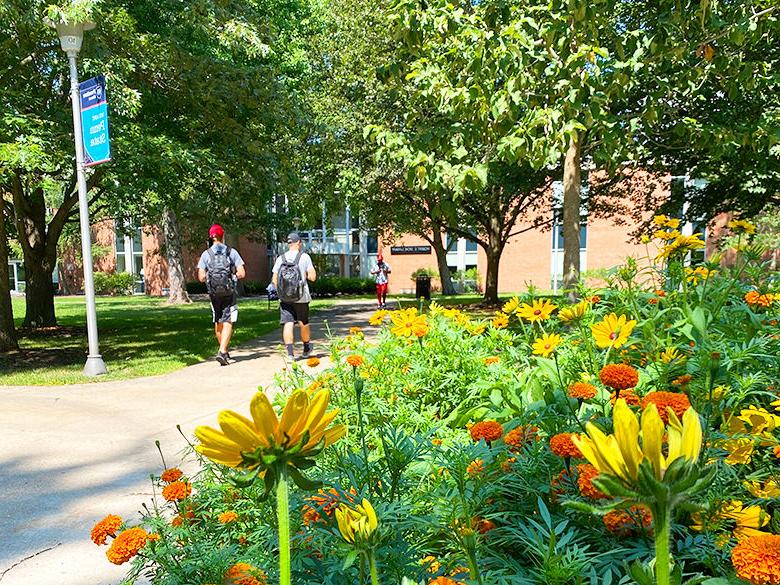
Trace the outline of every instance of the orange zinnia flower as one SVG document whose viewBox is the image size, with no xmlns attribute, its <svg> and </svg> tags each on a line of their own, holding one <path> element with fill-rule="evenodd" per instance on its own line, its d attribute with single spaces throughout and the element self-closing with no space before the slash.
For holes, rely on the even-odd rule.
<svg viewBox="0 0 780 585">
<path fill-rule="evenodd" d="M 780 459 L 780 445 L 778 445 L 773 448 L 773 452 L 774 456 Z"/>
<path fill-rule="evenodd" d="M 636 387 L 639 380 L 639 375 L 637 370 L 630 366 L 625 364 L 608 364 L 603 367 L 599 373 L 599 377 L 601 381 L 605 386 L 618 390 L 623 390 Z"/>
<path fill-rule="evenodd" d="M 161 479 L 163 482 L 170 483 L 174 482 L 178 480 L 183 476 L 183 472 L 177 468 L 169 468 L 164 471 L 161 475 Z"/>
<path fill-rule="evenodd" d="M 557 456 L 562 457 L 581 458 L 582 454 L 572 440 L 573 433 L 561 433 L 551 437 L 550 442 L 551 451 Z"/>
<path fill-rule="evenodd" d="M 587 400 L 594 398 L 597 393 L 596 387 L 591 384 L 583 382 L 575 382 L 568 387 L 568 395 L 572 398 Z"/>
<path fill-rule="evenodd" d="M 456 581 L 448 577 L 443 576 L 439 576 L 433 580 L 429 581 L 429 585 L 462 585 L 462 582 Z"/>
<path fill-rule="evenodd" d="M 123 531 L 115 538 L 106 554 L 109 561 L 114 564 L 120 565 L 132 559 L 145 545 L 149 539 L 149 534 L 142 528 L 136 527 Z"/>
<path fill-rule="evenodd" d="M 165 500 L 171 502 L 183 500 L 191 494 L 192 488 L 190 483 L 180 481 L 176 481 L 171 483 L 163 488 L 162 495 Z"/>
<path fill-rule="evenodd" d="M 484 359 L 485 366 L 486 365 L 492 365 L 498 363 L 501 359 L 497 356 L 491 356 Z"/>
<path fill-rule="evenodd" d="M 496 528 L 496 524 L 492 521 L 487 519 L 481 518 L 473 518 L 472 522 L 477 532 L 483 535 L 492 530 Z"/>
<path fill-rule="evenodd" d="M 247 563 L 237 563 L 229 568 L 225 576 L 226 585 L 266 585 L 267 581 L 265 573 L 261 570 Z"/>
<path fill-rule="evenodd" d="M 653 520 L 650 511 L 643 506 L 632 506 L 627 510 L 613 510 L 607 513 L 603 518 L 604 524 L 609 531 L 616 534 L 626 536 L 638 533 L 640 527 L 648 528 Z"/>
<path fill-rule="evenodd" d="M 356 354 L 352 354 L 346 358 L 346 362 L 353 367 L 357 367 L 361 366 L 364 362 L 364 358 L 360 355 Z"/>
<path fill-rule="evenodd" d="M 642 400 L 641 405 L 642 410 L 652 403 L 656 405 L 659 415 L 664 423 L 668 423 L 668 416 L 667 407 L 672 409 L 677 417 L 681 418 L 691 405 L 688 396 L 684 394 L 660 391 L 649 392 Z"/>
<path fill-rule="evenodd" d="M 773 294 L 769 293 L 761 294 L 757 291 L 753 290 L 745 294 L 744 298 L 748 305 L 752 307 L 768 307 L 772 305 L 775 299 Z"/>
<path fill-rule="evenodd" d="M 91 540 L 97 545 L 102 545 L 106 543 L 109 536 L 114 537 L 121 526 L 122 522 L 121 516 L 113 515 L 107 515 L 105 518 L 96 523 L 91 532 Z"/>
<path fill-rule="evenodd" d="M 577 466 L 578 475 L 577 482 L 581 494 L 585 497 L 596 500 L 609 498 L 608 496 L 599 490 L 591 481 L 599 475 L 598 471 L 593 465 L 587 464 L 581 464 Z"/>
<path fill-rule="evenodd" d="M 693 378 L 693 376 L 689 374 L 685 374 L 678 377 L 672 381 L 672 385 L 680 386 L 684 386 L 688 384 Z"/>
<path fill-rule="evenodd" d="M 312 368 L 317 367 L 320 363 L 320 359 L 316 357 L 310 357 L 306 362 L 307 366 Z"/>
<path fill-rule="evenodd" d="M 474 478 L 484 474 L 485 470 L 484 466 L 484 462 L 480 459 L 476 459 L 470 463 L 467 467 L 466 472 L 470 477 Z"/>
<path fill-rule="evenodd" d="M 472 439 L 476 442 L 483 438 L 487 443 L 495 442 L 503 436 L 503 428 L 501 424 L 492 420 L 476 422 L 470 429 L 470 434 Z"/>
<path fill-rule="evenodd" d="M 775 585 L 780 584 L 780 535 L 767 534 L 752 536 L 741 541 L 732 551 L 732 562 L 738 577 L 754 585 Z"/>
<path fill-rule="evenodd" d="M 218 521 L 222 524 L 227 524 L 238 520 L 238 514 L 234 511 L 228 511 L 221 513 L 218 517 Z"/>
</svg>

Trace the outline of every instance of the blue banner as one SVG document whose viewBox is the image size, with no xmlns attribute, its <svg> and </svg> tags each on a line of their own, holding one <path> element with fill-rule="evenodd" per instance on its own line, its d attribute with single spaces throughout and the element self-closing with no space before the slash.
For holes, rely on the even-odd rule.
<svg viewBox="0 0 780 585">
<path fill-rule="evenodd" d="M 81 109 L 81 116 L 85 162 L 85 166 L 92 166 L 111 160 L 109 133 L 108 108 L 105 89 L 105 77 L 101 75 L 80 83 Z"/>
</svg>

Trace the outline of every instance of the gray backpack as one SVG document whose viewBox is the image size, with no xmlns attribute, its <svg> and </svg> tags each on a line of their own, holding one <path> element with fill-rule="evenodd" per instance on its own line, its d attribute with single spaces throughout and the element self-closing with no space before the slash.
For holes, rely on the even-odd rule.
<svg viewBox="0 0 780 585">
<path fill-rule="evenodd" d="M 220 251 L 216 252 L 211 248 L 208 248 L 209 260 L 207 264 L 207 290 L 210 296 L 221 297 L 231 296 L 235 293 L 235 288 L 233 276 L 233 262 L 230 257 L 231 253 L 231 248 L 226 246 L 224 252 Z"/>
<path fill-rule="evenodd" d="M 304 283 L 299 264 L 302 254 L 299 250 L 293 262 L 287 260 L 286 255 L 282 255 L 282 262 L 278 272 L 277 285 L 277 289 L 279 298 L 282 302 L 293 303 L 299 302 L 303 296 L 304 287 Z"/>
</svg>

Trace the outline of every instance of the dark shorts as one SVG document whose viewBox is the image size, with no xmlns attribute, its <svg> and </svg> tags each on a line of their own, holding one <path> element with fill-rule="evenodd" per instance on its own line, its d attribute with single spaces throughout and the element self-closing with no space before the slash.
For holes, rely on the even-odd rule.
<svg viewBox="0 0 780 585">
<path fill-rule="evenodd" d="M 280 321 L 282 324 L 299 322 L 301 325 L 305 325 L 309 324 L 309 303 L 292 303 L 280 302 Z"/>
<path fill-rule="evenodd" d="M 210 296 L 213 318 L 213 323 L 223 323 L 227 322 L 234 323 L 237 321 L 238 311 L 236 294 L 231 296 Z"/>
</svg>

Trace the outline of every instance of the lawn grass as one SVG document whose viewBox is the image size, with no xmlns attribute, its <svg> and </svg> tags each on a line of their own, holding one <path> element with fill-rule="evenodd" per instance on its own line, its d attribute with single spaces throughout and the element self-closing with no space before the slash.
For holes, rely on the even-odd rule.
<svg viewBox="0 0 780 585">
<path fill-rule="evenodd" d="M 98 297 L 97 303 L 100 349 L 109 370 L 109 374 L 95 378 L 87 378 L 81 374 L 87 354 L 84 297 L 57 297 L 55 303 L 59 327 L 41 331 L 20 330 L 20 351 L 0 356 L 0 385 L 54 385 L 123 379 L 167 373 L 209 358 L 217 352 L 209 301 L 197 301 L 189 305 L 169 306 L 163 298 L 134 296 L 130 297 Z M 278 327 L 278 307 L 273 303 L 269 311 L 265 298 L 252 298 L 239 301 L 239 319 L 233 337 L 232 345 L 236 345 L 272 331 Z M 15 297 L 12 302 L 18 327 L 24 314 L 24 298 Z M 327 306 L 328 301 L 314 301 L 313 308 Z"/>
</svg>

